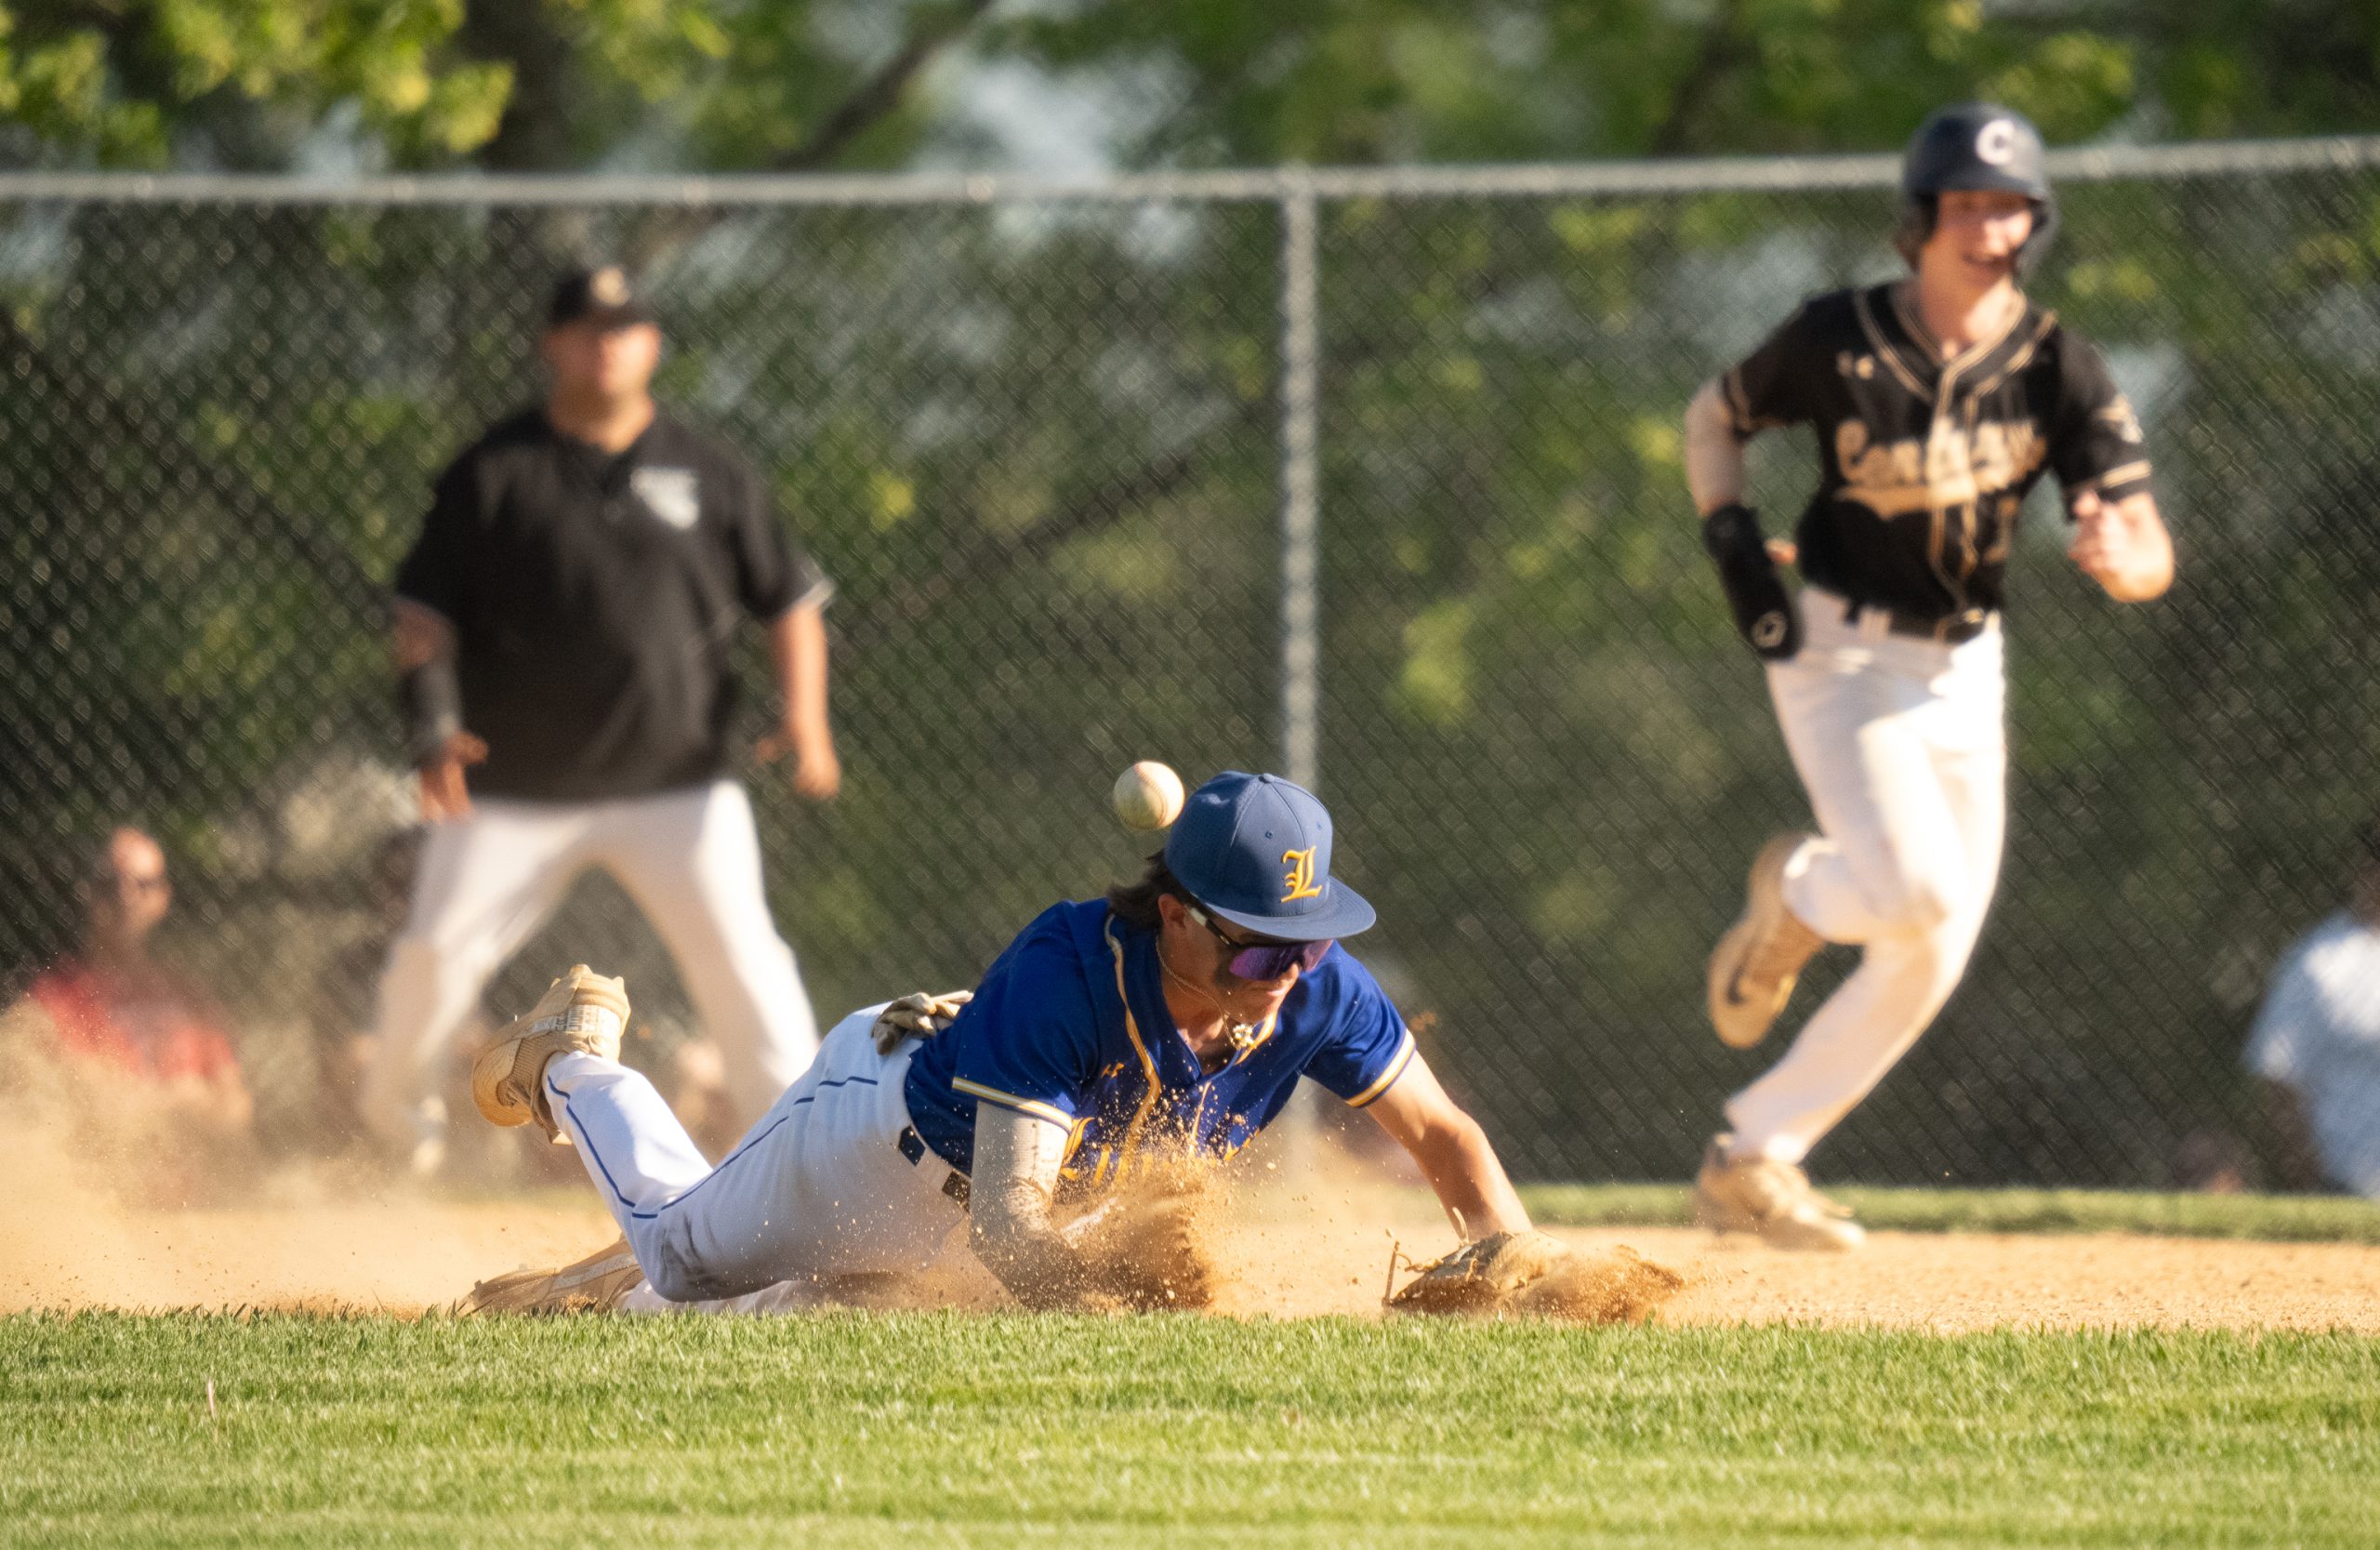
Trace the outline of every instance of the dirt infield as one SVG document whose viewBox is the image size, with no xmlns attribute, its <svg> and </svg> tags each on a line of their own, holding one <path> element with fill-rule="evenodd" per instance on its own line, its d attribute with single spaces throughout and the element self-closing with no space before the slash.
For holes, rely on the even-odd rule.
<svg viewBox="0 0 2380 1550">
<path fill-rule="evenodd" d="M 1679 1228 L 1564 1231 L 1580 1244 L 1625 1244 L 1686 1274 L 1687 1287 L 1656 1317 L 1673 1324 L 1800 1323 L 1954 1331 L 2009 1326 L 2343 1329 L 2380 1335 L 2380 1248 L 2341 1244 L 2274 1244 L 2108 1235 L 2041 1236 L 1881 1233 L 1858 1254 L 1813 1257 Z M 480 1278 L 527 1265 L 561 1264 L 608 1241 L 613 1226 L 590 1198 L 566 1193 L 502 1203 L 420 1198 L 360 1199 L 351 1180 L 280 1180 L 267 1202 L 231 1209 L 167 1211 L 126 1207 L 60 1174 L 18 1172 L 18 1186 L 0 1199 L 0 1309 L 237 1307 L 384 1310 L 405 1315 L 452 1303 Z M 1351 1186 L 1275 1190 L 1256 1199 L 1224 1247 L 1238 1273 L 1221 1292 L 1225 1313 L 1293 1317 L 1378 1312 L 1394 1248 L 1424 1259 L 1451 1244 L 1447 1225 L 1412 1192 Z M 972 1264 L 929 1299 L 990 1307 L 999 1299 Z"/>
<path fill-rule="evenodd" d="M 1657 1316 L 1670 1324 L 1782 1323 L 1897 1328 L 1948 1332 L 2001 1327 L 2338 1329 L 2380 1335 L 2380 1248 L 2347 1244 L 2280 1244 L 2108 1234 L 2025 1236 L 1945 1233 L 1877 1233 L 1858 1253 L 1820 1255 L 1773 1251 L 1752 1240 L 1683 1228 L 1557 1229 L 1580 1246 L 1626 1245 L 1685 1274 L 1686 1288 Z M 1376 1310 L 1385 1283 L 1392 1237 L 1422 1258 L 1444 1250 L 1451 1238 L 1441 1222 L 1411 1195 L 1323 1196 L 1330 1210 L 1300 1201 L 1250 1232 L 1250 1260 L 1279 1268 L 1282 1279 L 1266 1289 L 1236 1288 L 1231 1309 L 1287 1315 Z"/>
</svg>

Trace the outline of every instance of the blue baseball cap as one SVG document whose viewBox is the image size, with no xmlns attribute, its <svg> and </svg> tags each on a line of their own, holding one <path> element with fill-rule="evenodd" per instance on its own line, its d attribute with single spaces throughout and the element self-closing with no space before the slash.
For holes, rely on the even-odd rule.
<svg viewBox="0 0 2380 1550">
<path fill-rule="evenodd" d="M 1332 827 L 1326 808 L 1309 790 L 1276 775 L 1227 771 L 1206 782 L 1189 796 L 1168 838 L 1163 855 L 1172 875 L 1201 905 L 1224 921 L 1276 941 L 1312 941 L 1352 936 L 1372 926 L 1377 917 L 1372 905 L 1330 874 Z"/>
</svg>

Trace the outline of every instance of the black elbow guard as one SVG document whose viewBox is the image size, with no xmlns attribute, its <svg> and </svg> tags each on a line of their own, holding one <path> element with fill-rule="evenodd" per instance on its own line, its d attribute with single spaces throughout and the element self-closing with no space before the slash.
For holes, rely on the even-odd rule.
<svg viewBox="0 0 2380 1550">
<path fill-rule="evenodd" d="M 1796 609 L 1765 547 L 1755 510 L 1735 502 L 1712 512 L 1703 519 L 1704 545 L 1715 563 L 1739 632 L 1761 658 L 1779 662 L 1794 656 L 1802 643 L 1802 627 Z"/>
<path fill-rule="evenodd" d="M 462 729 L 459 683 L 453 658 L 441 656 L 405 672 L 399 679 L 399 699 L 403 719 L 406 757 L 416 769 L 443 761 L 448 739 Z"/>
</svg>

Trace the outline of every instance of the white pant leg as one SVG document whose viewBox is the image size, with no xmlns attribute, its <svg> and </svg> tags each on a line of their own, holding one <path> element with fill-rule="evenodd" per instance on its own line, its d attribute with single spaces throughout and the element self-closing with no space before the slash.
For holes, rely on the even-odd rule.
<svg viewBox="0 0 2380 1550">
<path fill-rule="evenodd" d="M 1781 1061 L 1726 1105 L 1739 1150 L 1797 1163 L 1883 1077 L 1923 1032 L 1960 979 L 1977 940 L 1996 879 L 2004 830 L 2004 693 L 1997 632 L 1955 648 L 1856 630 L 1816 611 L 1813 648 L 1770 672 L 1781 723 L 1823 831 L 1821 840 L 1802 849 L 1790 868 L 1785 898 L 1796 914 L 1831 940 L 1864 943 L 1861 965 L 1810 1019 Z"/>
<path fill-rule="evenodd" d="M 786 1281 L 737 1297 L 673 1302 L 656 1292 L 649 1281 L 641 1281 L 624 1294 L 615 1307 L 617 1312 L 636 1314 L 682 1314 L 754 1316 L 813 1311 L 827 1302 L 832 1292 L 808 1281 Z"/>
<path fill-rule="evenodd" d="M 951 1171 L 929 1152 L 914 1162 L 898 1143 L 909 1121 L 900 1089 L 913 1044 L 881 1056 L 869 1033 L 879 1006 L 847 1016 L 829 1035 L 816 1062 L 715 1170 L 708 1166 L 647 1080 L 617 1063 L 580 1053 L 559 1056 L 546 1069 L 546 1093 L 557 1119 L 569 1130 L 594 1185 L 631 1244 L 653 1295 L 678 1304 L 743 1297 L 776 1284 L 868 1272 L 913 1273 L 931 1265 L 964 1215 L 942 1188 Z"/>
<path fill-rule="evenodd" d="M 819 1046 L 814 1016 L 791 948 L 778 931 L 764 893 L 757 832 L 747 795 L 735 782 L 722 780 L 702 788 L 606 804 L 596 843 L 599 854 L 643 909 L 679 967 L 701 1026 L 719 1046 L 725 1063 L 729 1094 L 741 1120 L 750 1123 L 809 1066 Z"/>
<path fill-rule="evenodd" d="M 481 799 L 468 817 L 430 825 L 421 852 L 407 920 L 390 945 L 379 986 L 376 1044 L 359 1104 L 367 1127 L 389 1141 L 409 1146 L 442 1133 L 444 1123 L 433 1106 L 438 1067 L 492 974 L 542 924 L 583 865 L 594 811 L 589 807 Z"/>
</svg>

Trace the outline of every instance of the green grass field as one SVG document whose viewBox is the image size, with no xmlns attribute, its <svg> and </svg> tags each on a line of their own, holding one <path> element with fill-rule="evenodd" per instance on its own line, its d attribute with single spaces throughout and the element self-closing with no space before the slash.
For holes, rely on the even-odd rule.
<svg viewBox="0 0 2380 1550">
<path fill-rule="evenodd" d="M 1924 1232 L 2044 1233 L 2123 1233 L 2276 1241 L 2327 1241 L 2380 1244 L 2380 1202 L 2345 1196 L 2226 1195 L 2067 1189 L 1924 1189 L 1849 1186 L 1827 1189 L 1873 1229 Z M 1691 1190 L 1683 1185 L 1540 1185 L 1520 1190 L 1533 1217 L 1544 1225 L 1580 1226 L 1685 1226 L 1692 1222 Z"/>
<path fill-rule="evenodd" d="M 1962 1338 L 1814 1331 L 843 1314 L 793 1319 L 478 1321 L 96 1315 L 0 1318 L 0 1544 L 1410 1544 L 2371 1545 L 2380 1457 L 2380 1343 L 2348 1336 L 2001 1333 Z"/>
</svg>

